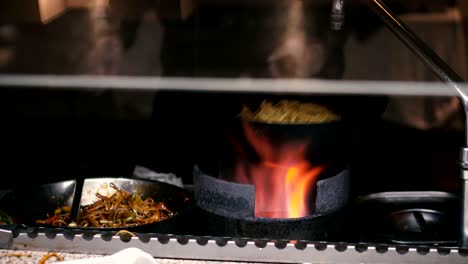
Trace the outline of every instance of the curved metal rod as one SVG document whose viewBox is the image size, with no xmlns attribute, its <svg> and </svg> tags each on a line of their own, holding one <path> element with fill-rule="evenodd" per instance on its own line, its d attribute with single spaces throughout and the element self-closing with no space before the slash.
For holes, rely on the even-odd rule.
<svg viewBox="0 0 468 264">
<path fill-rule="evenodd" d="M 464 81 L 455 71 L 430 48 L 392 12 L 381 0 L 369 0 L 369 4 L 374 11 L 385 23 L 388 27 L 412 52 L 441 80 L 449 84 L 456 89 L 465 108 L 467 111 L 468 94 L 461 89 L 458 84 Z"/>
</svg>

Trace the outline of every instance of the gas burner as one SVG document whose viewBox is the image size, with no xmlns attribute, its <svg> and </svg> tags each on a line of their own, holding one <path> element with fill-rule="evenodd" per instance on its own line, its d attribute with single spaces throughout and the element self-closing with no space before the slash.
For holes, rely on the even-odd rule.
<svg viewBox="0 0 468 264">
<path fill-rule="evenodd" d="M 356 224 L 360 233 L 358 236 L 360 240 L 372 242 L 423 245 L 457 245 L 458 241 L 458 232 L 460 220 L 459 198 L 452 194 L 443 192 L 385 192 L 368 195 L 359 198 L 356 206 L 355 215 Z"/>
<path fill-rule="evenodd" d="M 195 219 L 202 219 L 207 223 L 199 225 L 207 235 L 275 239 L 312 240 L 317 241 L 330 241 L 343 232 L 345 225 L 343 220 L 348 201 L 348 183 L 349 174 L 346 169 L 332 177 L 316 181 L 314 204 L 309 205 L 315 209 L 314 213 L 300 217 L 258 217 L 254 214 L 256 206 L 255 192 L 258 186 L 227 181 L 216 178 L 206 174 L 195 166 L 194 175 L 194 198 L 200 215 Z M 271 203 L 271 210 L 275 209 Z"/>
</svg>

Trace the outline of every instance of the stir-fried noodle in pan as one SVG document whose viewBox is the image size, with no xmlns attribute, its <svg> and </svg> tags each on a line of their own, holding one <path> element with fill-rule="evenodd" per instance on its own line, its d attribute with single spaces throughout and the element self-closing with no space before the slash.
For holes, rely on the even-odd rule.
<svg viewBox="0 0 468 264">
<path fill-rule="evenodd" d="M 114 183 L 109 184 L 116 191 L 109 197 L 96 192 L 97 201 L 89 205 L 81 206 L 79 215 L 77 219 L 72 221 L 71 216 L 71 211 L 69 207 L 63 207 L 55 210 L 54 215 L 44 220 L 37 220 L 36 223 L 40 224 L 56 226 L 69 226 L 88 227 L 111 228 L 129 227 L 153 223 L 164 220 L 173 216 L 175 214 L 162 202 L 157 202 L 150 198 L 143 199 L 138 195 L 118 188 Z"/>
</svg>

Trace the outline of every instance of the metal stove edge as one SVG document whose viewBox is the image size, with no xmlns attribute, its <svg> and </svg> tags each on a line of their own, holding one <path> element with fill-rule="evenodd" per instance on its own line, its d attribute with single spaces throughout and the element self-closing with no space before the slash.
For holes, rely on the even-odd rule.
<svg viewBox="0 0 468 264">
<path fill-rule="evenodd" d="M 148 233 L 130 233 L 124 232 L 119 234 L 115 231 L 107 231 L 103 232 L 86 230 L 42 228 L 30 227 L 28 228 L 0 229 L 0 247 L 13 250 L 50 251 L 109 255 L 130 247 L 135 247 L 147 252 L 156 258 L 227 261 L 235 261 L 281 263 L 404 263 L 468 263 L 468 250 L 456 247 L 440 247 L 361 243 L 314 241 L 302 241 L 259 239 L 181 235 L 175 235 Z"/>
</svg>

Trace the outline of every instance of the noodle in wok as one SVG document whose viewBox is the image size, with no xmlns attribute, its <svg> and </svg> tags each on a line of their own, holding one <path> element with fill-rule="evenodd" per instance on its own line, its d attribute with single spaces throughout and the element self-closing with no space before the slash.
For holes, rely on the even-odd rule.
<svg viewBox="0 0 468 264">
<path fill-rule="evenodd" d="M 45 220 L 37 220 L 36 223 L 57 226 L 69 226 L 90 227 L 111 228 L 128 227 L 153 223 L 166 219 L 174 215 L 172 211 L 168 209 L 163 202 L 156 202 L 151 198 L 142 199 L 139 195 L 134 194 L 118 188 L 114 183 L 109 184 L 116 192 L 109 197 L 98 193 L 95 195 L 100 199 L 90 205 L 82 206 L 77 220 L 68 224 L 70 220 L 70 210 L 57 209 L 54 215 Z"/>
<path fill-rule="evenodd" d="M 340 116 L 334 113 L 327 108 L 321 105 L 310 103 L 304 103 L 292 100 L 282 100 L 274 104 L 273 102 L 263 101 L 258 109 L 254 112 L 250 110 L 247 106 L 244 106 L 240 115 L 248 120 L 269 123 L 292 124 L 305 124 L 329 122 L 339 120 Z"/>
</svg>

